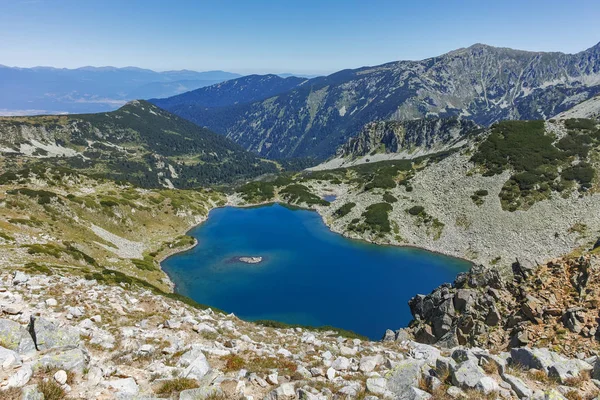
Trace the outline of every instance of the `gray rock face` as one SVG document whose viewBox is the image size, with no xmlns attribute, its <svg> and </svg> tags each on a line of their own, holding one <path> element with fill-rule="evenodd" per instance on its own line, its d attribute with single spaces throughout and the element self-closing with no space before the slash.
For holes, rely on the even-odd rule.
<svg viewBox="0 0 600 400">
<path fill-rule="evenodd" d="M 22 387 L 26 385 L 32 377 L 33 373 L 33 369 L 29 364 L 25 364 L 11 376 L 8 380 L 8 388 L 18 387 Z"/>
<path fill-rule="evenodd" d="M 35 345 L 32 338 L 25 328 L 16 322 L 4 319 L 0 319 L 0 342 L 7 348 L 15 351 L 21 354 L 35 352 Z"/>
<path fill-rule="evenodd" d="M 414 360 L 401 360 L 390 373 L 390 376 L 387 383 L 388 390 L 394 394 L 395 398 L 404 400 L 411 398 L 408 397 L 412 387 L 418 387 L 420 379 L 422 375 L 422 369 L 424 365 L 426 365 L 424 361 Z"/>
<path fill-rule="evenodd" d="M 55 348 L 48 352 L 37 361 L 35 365 L 36 368 L 52 368 L 63 369 L 63 370 L 76 372 L 82 374 L 84 370 L 87 366 L 89 361 L 89 356 L 80 349 L 78 348 L 71 349 L 59 348 Z"/>
<path fill-rule="evenodd" d="M 53 322 L 40 318 L 35 321 L 35 330 L 38 348 L 41 351 L 59 347 L 77 347 L 80 343 L 80 338 L 78 330 L 72 327 L 61 327 Z"/>
<path fill-rule="evenodd" d="M 22 400 L 44 400 L 44 393 L 40 392 L 37 385 L 29 385 L 22 388 Z"/>
<path fill-rule="evenodd" d="M 512 389 L 517 395 L 519 399 L 528 398 L 532 397 L 533 391 L 519 378 L 512 375 L 507 374 L 503 374 L 502 377 L 511 387 Z"/>
<path fill-rule="evenodd" d="M 476 361 L 469 360 L 457 365 L 452 372 L 452 384 L 459 387 L 463 389 L 473 389 L 477 388 L 483 378 L 487 378 L 485 372 L 479 367 Z"/>
<path fill-rule="evenodd" d="M 337 157 L 356 157 L 368 155 L 374 152 L 390 153 L 409 152 L 419 148 L 419 154 L 442 151 L 458 144 L 464 137 L 479 127 L 471 121 L 454 118 L 429 118 L 416 120 L 396 121 L 384 121 L 372 122 L 365 125 L 357 136 L 351 138 L 342 146 L 338 149 Z"/>
<path fill-rule="evenodd" d="M 590 371 L 592 368 L 592 366 L 580 360 L 567 360 L 555 362 L 548 369 L 548 374 L 549 376 L 557 379 L 561 384 L 565 384 L 569 378 L 575 378 L 579 377 L 582 371 Z"/>
<path fill-rule="evenodd" d="M 280 386 L 267 394 L 263 400 L 292 400 L 296 398 L 296 395 L 294 385 L 291 383 L 285 383 Z"/>
<path fill-rule="evenodd" d="M 549 368 L 555 363 L 561 361 L 565 361 L 565 358 L 545 348 L 538 348 L 534 349 L 526 348 L 513 348 L 511 351 L 511 355 L 512 363 L 518 365 L 522 366 L 528 369 L 532 368 L 542 370 L 548 372 Z"/>
<path fill-rule="evenodd" d="M 178 365 L 186 368 L 183 375 L 185 377 L 199 380 L 205 376 L 211 369 L 207 359 L 203 352 L 199 349 L 195 349 L 193 348 L 187 352 L 182 355 L 179 361 Z"/>
<path fill-rule="evenodd" d="M 474 344 L 468 339 L 473 333 L 484 334 L 490 326 L 500 325 L 502 317 L 498 311 L 494 297 L 488 293 L 488 288 L 502 288 L 504 285 L 497 270 L 474 265 L 470 271 L 458 275 L 453 285 L 445 284 L 441 285 L 428 295 L 417 295 L 408 302 L 415 321 L 423 323 L 413 330 L 416 339 L 425 343 L 435 344 L 444 348 L 451 348 L 459 345 Z M 468 284 L 469 288 L 465 288 Z"/>
</svg>

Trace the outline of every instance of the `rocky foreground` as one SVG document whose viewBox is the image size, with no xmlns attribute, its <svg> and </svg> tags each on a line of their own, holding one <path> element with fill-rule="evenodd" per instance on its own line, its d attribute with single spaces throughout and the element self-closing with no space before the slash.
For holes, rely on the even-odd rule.
<svg viewBox="0 0 600 400">
<path fill-rule="evenodd" d="M 406 330 L 379 343 L 341 337 L 335 331 L 314 331 L 302 329 L 276 329 L 242 321 L 234 316 L 196 307 L 126 284 L 106 286 L 94 280 L 56 275 L 30 275 L 15 271 L 0 276 L 0 304 L 2 311 L 0 322 L 0 399 L 52 399 L 71 398 L 94 399 L 219 399 L 355 399 L 460 399 L 591 399 L 599 393 L 600 362 L 595 354 L 569 358 L 546 348 L 514 348 L 507 352 L 460 347 L 442 348 L 413 341 Z"/>
</svg>

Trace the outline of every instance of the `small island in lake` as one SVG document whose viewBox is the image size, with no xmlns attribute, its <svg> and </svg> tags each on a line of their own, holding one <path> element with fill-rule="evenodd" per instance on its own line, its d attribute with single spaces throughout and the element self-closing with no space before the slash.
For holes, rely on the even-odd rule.
<svg viewBox="0 0 600 400">
<path fill-rule="evenodd" d="M 252 264 L 257 264 L 263 261 L 263 258 L 259 256 L 260 257 L 251 257 L 245 256 L 243 257 L 239 257 L 238 260 L 245 263 Z"/>
</svg>

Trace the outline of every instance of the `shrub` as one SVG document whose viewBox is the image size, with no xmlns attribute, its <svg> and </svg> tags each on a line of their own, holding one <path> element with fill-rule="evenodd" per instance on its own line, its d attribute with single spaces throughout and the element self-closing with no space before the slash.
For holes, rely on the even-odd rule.
<svg viewBox="0 0 600 400">
<path fill-rule="evenodd" d="M 594 130 L 597 124 L 597 122 L 593 120 L 589 119 L 579 118 L 572 118 L 564 121 L 566 129 L 585 130 Z"/>
<path fill-rule="evenodd" d="M 367 207 L 366 211 L 362 214 L 365 219 L 365 223 L 370 230 L 377 232 L 386 233 L 391 231 L 390 223 L 388 217 L 388 213 L 394 208 L 388 203 L 376 203 Z"/>
<path fill-rule="evenodd" d="M 225 372 L 236 371 L 241 369 L 244 368 L 245 364 L 245 360 L 241 357 L 235 354 L 232 354 L 224 356 L 221 359 L 225 361 Z"/>
<path fill-rule="evenodd" d="M 66 392 L 62 389 L 63 388 L 51 379 L 47 379 L 49 380 L 44 380 L 39 383 L 38 386 L 39 391 L 44 395 L 44 400 L 60 400 L 66 398 Z"/>
<path fill-rule="evenodd" d="M 422 214 L 424 211 L 424 207 L 422 206 L 414 206 L 406 210 L 410 215 L 416 216 Z"/>
<path fill-rule="evenodd" d="M 290 202 L 298 204 L 304 203 L 308 205 L 316 204 L 321 205 L 329 205 L 330 203 L 311 193 L 307 187 L 303 185 L 299 184 L 293 184 L 286 187 L 280 191 L 280 195 L 285 199 Z"/>
<path fill-rule="evenodd" d="M 390 193 L 389 192 L 385 192 L 383 196 L 383 200 L 388 203 L 394 203 L 398 201 L 398 199 Z"/>
<path fill-rule="evenodd" d="M 356 205 L 356 203 L 352 202 L 350 202 L 343 205 L 332 214 L 338 218 L 340 218 L 350 213 L 350 212 Z"/>
<path fill-rule="evenodd" d="M 477 190 L 475 193 L 475 195 L 481 197 L 486 196 L 490 193 L 486 190 Z"/>
<path fill-rule="evenodd" d="M 273 199 L 274 195 L 274 184 L 269 182 L 255 181 L 257 182 L 251 182 L 242 186 L 237 190 L 241 195 L 243 199 L 247 201 L 262 202 L 267 201 Z"/>
<path fill-rule="evenodd" d="M 590 188 L 594 177 L 595 171 L 593 167 L 586 163 L 581 163 L 576 165 L 569 167 L 562 171 L 562 176 L 565 180 L 572 181 L 576 181 L 580 183 L 582 187 L 586 188 Z"/>
<path fill-rule="evenodd" d="M 170 396 L 185 390 L 197 388 L 200 386 L 197 381 L 193 379 L 185 378 L 178 378 L 176 379 L 170 380 L 163 382 L 161 386 L 157 389 L 157 394 Z"/>
</svg>

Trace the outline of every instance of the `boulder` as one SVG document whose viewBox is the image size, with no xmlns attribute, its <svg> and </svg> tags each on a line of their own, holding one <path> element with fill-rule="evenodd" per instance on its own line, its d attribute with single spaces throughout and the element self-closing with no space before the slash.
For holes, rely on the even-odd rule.
<svg viewBox="0 0 600 400">
<path fill-rule="evenodd" d="M 36 369 L 42 368 L 53 369 L 62 369 L 68 371 L 72 371 L 81 374 L 83 374 L 84 369 L 88 366 L 89 360 L 89 356 L 80 349 L 78 348 L 71 349 L 67 348 L 56 348 L 49 351 L 34 364 Z"/>
<path fill-rule="evenodd" d="M 399 361 L 397 365 L 388 373 L 389 377 L 387 384 L 388 390 L 393 393 L 394 397 L 398 399 L 405 399 L 411 388 L 420 386 L 418 385 L 423 373 L 422 369 L 426 364 L 424 360 L 407 359 Z"/>
<path fill-rule="evenodd" d="M 177 365 L 181 367 L 187 367 L 182 376 L 192 379 L 200 380 L 202 378 L 211 370 L 211 368 L 205 355 L 199 348 L 193 348 L 182 355 Z"/>
<path fill-rule="evenodd" d="M 53 377 L 56 382 L 60 385 L 64 385 L 67 381 L 68 375 L 67 377 L 67 373 L 63 370 L 60 370 L 56 372 Z"/>
<path fill-rule="evenodd" d="M 475 304 L 475 300 L 478 293 L 478 291 L 473 289 L 460 289 L 456 291 L 453 299 L 455 310 L 462 313 L 466 312 L 469 313 L 473 310 Z"/>
<path fill-rule="evenodd" d="M 281 385 L 277 388 L 273 390 L 266 395 L 263 400 L 292 400 L 296 398 L 296 395 L 294 385 L 291 383 L 286 383 Z"/>
<path fill-rule="evenodd" d="M 527 369 L 533 368 L 548 372 L 549 367 L 556 362 L 565 360 L 565 358 L 556 353 L 552 352 L 546 348 L 538 348 L 532 349 L 524 347 L 516 348 L 511 349 L 511 362 L 516 365 L 519 365 Z"/>
<path fill-rule="evenodd" d="M 369 393 L 378 394 L 380 395 L 385 393 L 387 390 L 387 380 L 384 378 L 379 377 L 376 377 L 372 378 L 368 378 L 366 382 L 366 388 Z"/>
<path fill-rule="evenodd" d="M 502 375 L 503 380 L 507 382 L 520 399 L 529 398 L 533 396 L 533 391 L 525 384 L 523 380 L 515 376 L 507 374 Z"/>
<path fill-rule="evenodd" d="M 553 378 L 556 378 L 561 384 L 565 384 L 568 379 L 576 378 L 580 376 L 581 371 L 588 371 L 592 369 L 592 366 L 588 364 L 584 361 L 578 360 L 566 360 L 564 361 L 559 361 L 550 366 L 548 370 L 548 375 Z"/>
<path fill-rule="evenodd" d="M 22 400 L 44 400 L 44 395 L 39 389 L 37 384 L 33 384 L 35 385 L 30 385 L 23 387 L 22 392 Z"/>
<path fill-rule="evenodd" d="M 6 370 L 10 368 L 21 364 L 22 362 L 21 358 L 17 352 L 5 348 L 0 346 L 0 367 Z"/>
<path fill-rule="evenodd" d="M 33 374 L 33 369 L 29 364 L 25 364 L 11 376 L 8 380 L 7 386 L 10 388 L 14 388 L 15 387 L 19 388 L 24 386 L 28 383 L 31 378 Z"/>
<path fill-rule="evenodd" d="M 425 344 L 412 341 L 407 344 L 407 346 L 409 349 L 409 354 L 413 359 L 418 360 L 422 360 L 431 366 L 435 366 L 437 359 L 441 356 L 441 352 L 438 348 Z"/>
<path fill-rule="evenodd" d="M 359 370 L 362 372 L 366 373 L 371 372 L 379 365 L 383 363 L 383 358 L 380 354 L 375 356 L 365 356 L 360 359 L 359 366 Z"/>
<path fill-rule="evenodd" d="M 485 373 L 478 365 L 476 361 L 470 360 L 469 360 L 457 365 L 452 372 L 452 384 L 459 387 L 463 389 L 475 389 L 478 385 L 480 383 L 481 379 L 486 377 Z"/>
<path fill-rule="evenodd" d="M 450 398 L 457 399 L 465 399 L 468 397 L 466 393 L 461 389 L 455 386 L 451 386 L 447 389 L 446 393 Z"/>
<path fill-rule="evenodd" d="M 31 353 L 35 352 L 35 345 L 31 336 L 26 329 L 16 322 L 5 319 L 0 319 L 0 341 L 5 348 L 15 351 L 21 354 Z"/>
<path fill-rule="evenodd" d="M 351 364 L 349 358 L 339 356 L 336 360 L 334 360 L 330 367 L 337 371 L 344 371 L 349 369 Z"/>
<path fill-rule="evenodd" d="M 80 337 L 78 329 L 68 326 L 61 327 L 57 323 L 41 318 L 34 321 L 34 328 L 37 342 L 37 346 L 40 351 L 61 347 L 77 347 L 80 343 Z"/>
<path fill-rule="evenodd" d="M 566 311 L 562 318 L 564 326 L 572 332 L 578 334 L 582 331 L 583 327 L 584 318 L 582 314 L 583 308 L 571 308 Z"/>
<path fill-rule="evenodd" d="M 498 384 L 493 378 L 487 376 L 480 379 L 475 386 L 475 389 L 486 395 L 487 395 L 494 392 L 499 392 L 500 388 Z"/>
<path fill-rule="evenodd" d="M 26 283 L 29 279 L 29 276 L 26 274 L 20 271 L 16 271 L 13 276 L 13 280 L 12 281 L 13 285 L 18 285 Z"/>
</svg>

